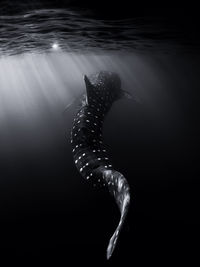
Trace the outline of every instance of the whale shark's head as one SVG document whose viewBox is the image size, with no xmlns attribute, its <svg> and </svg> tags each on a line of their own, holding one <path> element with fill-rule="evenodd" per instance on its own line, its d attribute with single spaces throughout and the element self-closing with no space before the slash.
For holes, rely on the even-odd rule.
<svg viewBox="0 0 200 267">
<path fill-rule="evenodd" d="M 103 95 L 104 91 L 117 95 L 116 96 L 120 95 L 121 89 L 121 81 L 118 74 L 117 74 L 113 72 L 104 71 L 100 71 L 100 72 L 90 75 L 89 77 L 85 76 L 86 87 L 89 87 L 89 90 L 95 90 L 100 91 Z"/>
<path fill-rule="evenodd" d="M 121 89 L 121 80 L 118 74 L 113 72 L 107 71 L 100 71 L 100 72 L 87 76 L 85 74 L 84 78 L 86 86 L 87 96 L 89 102 L 91 98 L 92 99 L 98 99 L 111 104 L 115 101 L 123 97 L 126 97 L 131 98 L 131 95 L 127 92 Z"/>
</svg>

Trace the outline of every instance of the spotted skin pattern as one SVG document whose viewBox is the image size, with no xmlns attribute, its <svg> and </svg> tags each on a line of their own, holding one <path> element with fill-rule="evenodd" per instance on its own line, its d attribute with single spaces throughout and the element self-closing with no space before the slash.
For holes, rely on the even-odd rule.
<svg viewBox="0 0 200 267">
<path fill-rule="evenodd" d="M 86 94 L 82 100 L 82 105 L 75 117 L 71 133 L 71 138 L 72 150 L 75 164 L 82 177 L 90 182 L 95 186 L 105 186 L 114 198 L 119 208 L 121 215 L 119 223 L 114 233 L 110 239 L 107 250 L 107 260 L 111 257 L 117 242 L 118 237 L 123 225 L 128 209 L 130 201 L 130 191 L 128 183 L 124 176 L 119 172 L 113 169 L 112 163 L 110 161 L 102 137 L 102 132 L 103 122 L 106 115 L 114 102 L 127 94 L 121 88 L 121 81 L 119 77 L 116 73 L 104 71 L 88 76 L 84 76 L 86 87 Z"/>
</svg>

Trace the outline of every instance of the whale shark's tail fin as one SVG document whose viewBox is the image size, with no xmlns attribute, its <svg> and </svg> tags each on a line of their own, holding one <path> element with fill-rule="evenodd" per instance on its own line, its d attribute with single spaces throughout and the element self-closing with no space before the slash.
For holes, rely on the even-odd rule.
<svg viewBox="0 0 200 267">
<path fill-rule="evenodd" d="M 121 173 L 114 170 L 105 170 L 104 173 L 104 178 L 106 181 L 108 185 L 109 190 L 111 194 L 114 197 L 117 204 L 119 208 L 121 215 L 119 223 L 114 233 L 110 239 L 107 249 L 107 260 L 111 257 L 117 243 L 118 238 L 121 230 L 123 226 L 128 210 L 130 202 L 130 189 L 128 183 L 126 179 Z"/>
</svg>

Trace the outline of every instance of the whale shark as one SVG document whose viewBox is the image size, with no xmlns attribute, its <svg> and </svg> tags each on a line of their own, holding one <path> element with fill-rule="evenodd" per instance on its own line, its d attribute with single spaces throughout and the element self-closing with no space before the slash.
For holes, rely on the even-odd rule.
<svg viewBox="0 0 200 267">
<path fill-rule="evenodd" d="M 86 87 L 86 93 L 81 100 L 81 105 L 74 119 L 74 120 L 71 132 L 71 141 L 73 157 L 76 167 L 83 178 L 90 182 L 95 186 L 105 187 L 113 197 L 119 208 L 120 214 L 120 220 L 115 230 L 108 243 L 106 256 L 109 260 L 116 246 L 118 238 L 127 215 L 130 203 L 130 188 L 128 182 L 124 176 L 114 168 L 111 161 L 110 161 L 106 146 L 103 141 L 102 131 L 104 119 L 111 108 L 114 102 L 122 98 L 122 97 L 131 98 L 131 94 L 121 89 L 121 79 L 117 73 L 106 71 L 101 71 L 88 76 L 84 75 L 84 79 Z"/>
</svg>

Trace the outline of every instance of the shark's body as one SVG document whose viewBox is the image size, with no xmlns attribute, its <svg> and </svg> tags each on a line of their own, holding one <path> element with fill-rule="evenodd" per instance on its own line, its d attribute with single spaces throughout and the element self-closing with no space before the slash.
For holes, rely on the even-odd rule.
<svg viewBox="0 0 200 267">
<path fill-rule="evenodd" d="M 114 102 L 124 96 L 124 91 L 121 90 L 121 82 L 119 77 L 116 73 L 100 71 L 102 72 L 89 76 L 91 77 L 84 76 L 86 87 L 86 96 L 82 102 L 82 106 L 75 117 L 71 134 L 72 151 L 76 166 L 83 178 L 90 181 L 95 185 L 101 185 L 107 187 L 109 191 L 114 197 L 121 213 L 120 221 L 113 235 L 110 240 L 107 250 L 107 258 L 110 258 L 115 247 L 117 239 L 127 213 L 130 201 L 130 192 L 128 183 L 124 176 L 120 173 L 113 169 L 112 163 L 110 161 L 104 144 L 102 138 L 102 132 L 103 120 Z"/>
</svg>

